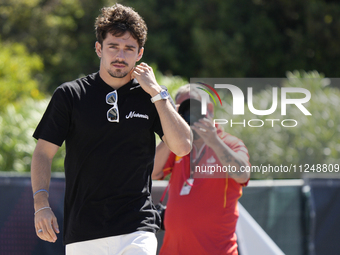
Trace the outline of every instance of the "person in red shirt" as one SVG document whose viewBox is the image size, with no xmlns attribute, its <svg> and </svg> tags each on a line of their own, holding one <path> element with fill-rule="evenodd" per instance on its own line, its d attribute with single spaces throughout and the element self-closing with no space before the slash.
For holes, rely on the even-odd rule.
<svg viewBox="0 0 340 255">
<path fill-rule="evenodd" d="M 212 254 L 216 255 L 221 254 L 238 255 L 235 230 L 238 217 L 237 201 L 242 194 L 242 187 L 247 185 L 251 173 L 241 170 L 241 167 L 250 166 L 247 148 L 241 140 L 223 131 L 221 127 L 212 125 L 213 105 L 210 101 L 207 106 L 208 112 L 207 116 L 191 124 L 185 113 L 181 113 L 181 107 L 190 101 L 190 108 L 201 99 L 199 91 L 188 84 L 179 89 L 175 98 L 176 104 L 181 106 L 179 111 L 191 126 L 194 134 L 192 152 L 184 157 L 175 156 L 162 142 L 157 146 L 154 169 L 152 175 L 153 179 L 162 179 L 167 175 L 171 173 L 169 184 L 167 205 L 164 222 L 165 232 L 163 243 L 159 255 L 188 255 L 193 254 L 197 255 Z"/>
</svg>

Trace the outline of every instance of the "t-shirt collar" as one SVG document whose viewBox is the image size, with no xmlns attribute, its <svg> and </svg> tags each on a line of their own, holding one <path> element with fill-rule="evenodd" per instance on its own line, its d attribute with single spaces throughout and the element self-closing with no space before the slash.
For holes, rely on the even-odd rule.
<svg viewBox="0 0 340 255">
<path fill-rule="evenodd" d="M 141 87 L 136 79 L 133 79 L 129 81 L 129 82 L 122 86 L 118 89 L 117 88 L 117 92 L 127 92 L 134 89 L 139 88 Z M 96 74 L 95 72 L 95 80 L 100 87 L 102 88 L 108 93 L 114 90 L 111 86 L 109 86 L 100 76 L 98 71 Z"/>
</svg>

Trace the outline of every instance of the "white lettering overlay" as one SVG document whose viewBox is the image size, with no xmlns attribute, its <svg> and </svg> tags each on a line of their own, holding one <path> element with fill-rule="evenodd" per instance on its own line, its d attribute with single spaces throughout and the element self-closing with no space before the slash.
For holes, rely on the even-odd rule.
<svg viewBox="0 0 340 255">
<path fill-rule="evenodd" d="M 281 89 L 281 115 L 287 115 L 287 105 L 290 104 L 294 105 L 305 115 L 312 115 L 302 104 L 309 102 L 311 98 L 311 94 L 309 90 L 302 88 L 295 88 L 285 87 Z M 230 91 L 233 98 L 233 115 L 244 115 L 244 106 L 245 102 L 244 95 L 241 89 L 234 85 L 228 84 L 215 84 L 214 88 L 221 89 L 227 89 Z M 247 98 L 248 108 L 250 112 L 256 115 L 269 115 L 275 112 L 278 106 L 278 88 L 274 87 L 272 89 L 272 104 L 270 109 L 262 110 L 255 109 L 253 102 L 253 91 L 251 87 L 247 87 L 248 94 Z M 202 94 L 201 114 L 206 115 L 208 99 L 209 95 L 205 93 Z M 305 96 L 304 98 L 296 99 L 290 99 L 286 97 L 288 93 L 295 93 L 301 94 Z"/>
<path fill-rule="evenodd" d="M 126 119 L 133 118 L 140 118 L 149 119 L 149 116 L 146 114 L 135 113 L 135 111 L 130 111 L 129 115 L 126 115 Z"/>
</svg>

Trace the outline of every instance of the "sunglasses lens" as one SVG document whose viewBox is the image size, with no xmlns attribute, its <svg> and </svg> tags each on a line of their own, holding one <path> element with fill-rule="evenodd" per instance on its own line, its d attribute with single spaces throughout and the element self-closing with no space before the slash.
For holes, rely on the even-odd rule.
<svg viewBox="0 0 340 255">
<path fill-rule="evenodd" d="M 108 120 L 111 121 L 116 121 L 118 118 L 118 114 L 117 109 L 113 108 L 109 110 L 108 113 Z"/>
<path fill-rule="evenodd" d="M 109 104 L 114 104 L 116 101 L 117 96 L 116 93 L 111 93 L 107 95 L 106 98 L 106 102 Z"/>
</svg>

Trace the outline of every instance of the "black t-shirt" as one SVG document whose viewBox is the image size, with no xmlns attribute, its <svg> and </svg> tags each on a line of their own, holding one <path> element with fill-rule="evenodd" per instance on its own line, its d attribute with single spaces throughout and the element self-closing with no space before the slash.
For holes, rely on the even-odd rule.
<svg viewBox="0 0 340 255">
<path fill-rule="evenodd" d="M 117 90 L 118 100 L 119 122 L 109 122 L 106 113 L 114 106 L 106 103 L 106 95 L 114 90 L 100 78 L 99 72 L 86 77 L 65 83 L 58 87 L 54 93 L 46 111 L 33 136 L 37 139 L 43 139 L 60 146 L 65 140 L 66 146 L 65 168 L 66 184 L 64 211 L 64 244 L 130 233 L 139 230 L 155 232 L 159 229 L 160 218 L 152 203 L 151 196 L 151 174 L 153 167 L 155 148 L 155 132 L 162 138 L 163 133 L 158 113 L 148 94 L 142 89 L 136 80 L 132 80 Z"/>
</svg>

